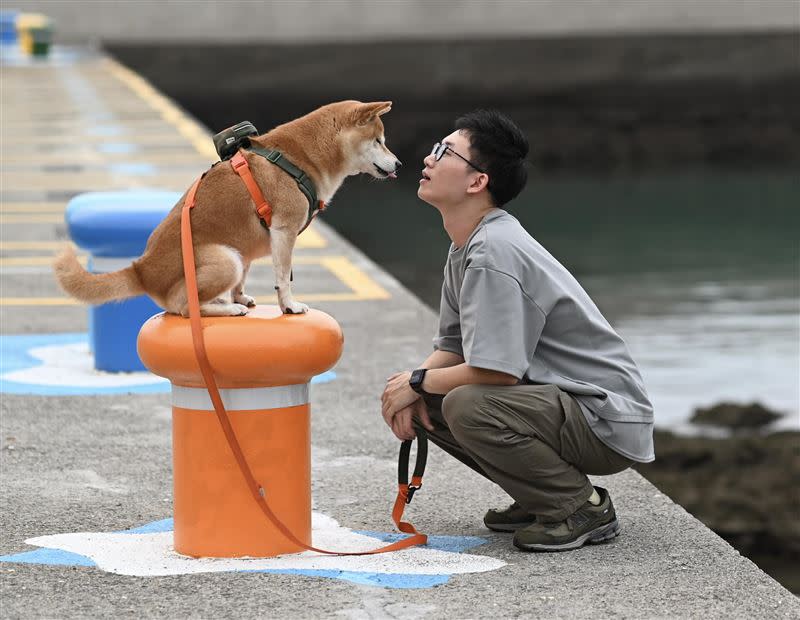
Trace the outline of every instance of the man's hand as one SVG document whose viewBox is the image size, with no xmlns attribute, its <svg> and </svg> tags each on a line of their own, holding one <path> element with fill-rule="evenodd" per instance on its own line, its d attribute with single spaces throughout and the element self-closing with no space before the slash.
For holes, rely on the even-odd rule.
<svg viewBox="0 0 800 620">
<path fill-rule="evenodd" d="M 430 431 L 434 430 L 428 414 L 427 407 L 423 399 L 420 398 L 409 406 L 396 413 L 392 419 L 390 425 L 394 434 L 402 441 L 412 440 L 416 437 L 416 433 L 413 423 L 413 418 L 417 417 L 424 428 Z"/>
<path fill-rule="evenodd" d="M 406 371 L 393 374 L 388 378 L 384 391 L 381 398 L 382 404 L 382 415 L 388 426 L 393 427 L 393 419 L 396 414 L 410 405 L 421 399 L 421 396 L 412 389 L 409 384 L 411 372 Z"/>
</svg>

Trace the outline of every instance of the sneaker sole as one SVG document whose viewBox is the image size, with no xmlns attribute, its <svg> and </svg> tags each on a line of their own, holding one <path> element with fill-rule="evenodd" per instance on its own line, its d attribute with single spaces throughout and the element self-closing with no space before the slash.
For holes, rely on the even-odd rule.
<svg viewBox="0 0 800 620">
<path fill-rule="evenodd" d="M 620 528 L 618 520 L 615 520 L 581 536 L 572 541 L 561 544 L 524 544 L 514 540 L 513 545 L 522 551 L 565 551 L 577 549 L 585 544 L 600 544 L 612 540 L 620 534 Z"/>
<path fill-rule="evenodd" d="M 531 525 L 536 521 L 529 521 L 525 522 L 516 523 L 496 524 L 491 524 L 484 522 L 484 524 L 488 529 L 499 532 L 515 532 L 520 529 Z"/>
</svg>

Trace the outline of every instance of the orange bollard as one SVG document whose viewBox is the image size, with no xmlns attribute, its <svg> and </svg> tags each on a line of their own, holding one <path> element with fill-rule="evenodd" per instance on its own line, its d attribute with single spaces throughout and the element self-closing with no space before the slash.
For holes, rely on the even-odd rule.
<svg viewBox="0 0 800 620">
<path fill-rule="evenodd" d="M 331 368 L 340 357 L 344 339 L 339 324 L 327 314 L 314 310 L 304 315 L 283 315 L 277 306 L 257 306 L 244 317 L 203 317 L 202 321 L 205 347 L 232 425 L 253 474 L 264 489 L 269 507 L 300 541 L 311 545 L 310 435 L 310 411 L 307 387 L 312 377 Z M 162 313 L 146 321 L 138 336 L 138 354 L 147 368 L 172 382 L 174 494 L 174 548 L 178 553 L 196 557 L 269 557 L 303 550 L 280 533 L 260 510 L 246 484 L 216 416 L 195 356 L 189 319 Z"/>
</svg>

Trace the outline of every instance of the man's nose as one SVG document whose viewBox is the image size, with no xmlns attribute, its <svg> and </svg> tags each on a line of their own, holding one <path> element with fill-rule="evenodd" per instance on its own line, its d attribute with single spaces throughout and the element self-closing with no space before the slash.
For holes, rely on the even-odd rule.
<svg viewBox="0 0 800 620">
<path fill-rule="evenodd" d="M 435 159 L 433 155 L 434 154 L 430 154 L 424 158 L 423 161 L 424 165 L 428 167 L 433 167 L 435 163 Z"/>
</svg>

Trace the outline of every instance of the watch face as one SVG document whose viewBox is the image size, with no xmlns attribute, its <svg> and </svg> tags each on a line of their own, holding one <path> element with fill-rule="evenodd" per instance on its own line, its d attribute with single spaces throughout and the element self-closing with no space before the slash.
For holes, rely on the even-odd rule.
<svg viewBox="0 0 800 620">
<path fill-rule="evenodd" d="M 424 380 L 425 370 L 423 369 L 417 369 L 412 372 L 411 377 L 409 382 L 412 388 L 418 388 Z"/>
</svg>

